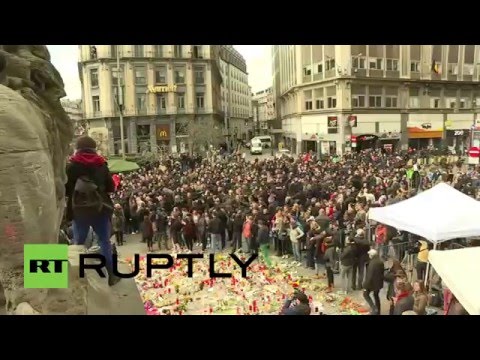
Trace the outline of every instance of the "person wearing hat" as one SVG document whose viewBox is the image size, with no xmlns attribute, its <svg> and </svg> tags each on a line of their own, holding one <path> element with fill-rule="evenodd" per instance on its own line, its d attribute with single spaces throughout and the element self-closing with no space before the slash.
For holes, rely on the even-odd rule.
<svg viewBox="0 0 480 360">
<path fill-rule="evenodd" d="M 371 314 L 376 315 L 381 315 L 381 305 L 379 297 L 379 291 L 383 288 L 384 280 L 384 274 L 385 270 L 384 265 L 378 254 L 376 250 L 370 249 L 368 253 L 370 260 L 363 285 L 364 290 L 363 295 L 365 300 L 371 309 Z M 374 300 L 373 302 L 370 295 L 373 291 L 373 296 Z"/>
<path fill-rule="evenodd" d="M 106 161 L 103 157 L 97 154 L 96 149 L 97 145 L 94 139 L 86 135 L 77 139 L 75 153 L 71 158 L 66 170 L 67 175 L 66 192 L 67 201 L 66 216 L 67 220 L 71 220 L 73 224 L 73 246 L 72 251 L 82 252 L 91 226 L 97 236 L 102 255 L 105 257 L 108 276 L 108 282 L 111 287 L 121 280 L 113 274 L 112 246 L 110 242 L 111 224 L 111 219 L 113 211 L 113 204 L 109 194 L 115 192 L 115 186 Z"/>
<path fill-rule="evenodd" d="M 291 299 L 287 299 L 284 304 L 281 310 L 280 315 L 310 315 L 311 311 L 311 308 L 309 304 L 309 300 L 307 296 L 303 291 L 295 290 L 294 294 Z"/>
</svg>

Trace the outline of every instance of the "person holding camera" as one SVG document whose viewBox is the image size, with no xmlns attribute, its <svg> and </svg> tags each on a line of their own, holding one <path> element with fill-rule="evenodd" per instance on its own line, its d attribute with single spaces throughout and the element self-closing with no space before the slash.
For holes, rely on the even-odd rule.
<svg viewBox="0 0 480 360">
<path fill-rule="evenodd" d="M 295 290 L 293 296 L 289 299 L 286 300 L 281 310 L 280 315 L 310 315 L 311 309 L 309 304 L 309 300 L 305 293 L 296 289 Z"/>
</svg>

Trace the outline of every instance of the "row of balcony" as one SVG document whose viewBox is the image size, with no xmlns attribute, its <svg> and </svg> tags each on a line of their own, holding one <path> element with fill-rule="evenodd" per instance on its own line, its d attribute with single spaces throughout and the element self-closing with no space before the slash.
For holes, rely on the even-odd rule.
<svg viewBox="0 0 480 360">
<path fill-rule="evenodd" d="M 88 54 L 82 53 L 81 61 L 91 61 L 101 59 L 113 59 L 118 57 L 123 58 L 174 58 L 197 59 L 202 59 L 207 58 L 205 51 L 197 49 L 192 51 L 180 51 L 175 48 L 174 50 L 160 49 L 149 50 L 145 49 L 140 50 L 132 49 L 121 49 L 117 51 L 115 46 L 102 47 L 98 49 L 92 46 Z"/>
<path fill-rule="evenodd" d="M 155 108 L 133 109 L 125 109 L 123 112 L 123 116 L 138 116 L 161 115 L 166 115 L 189 114 L 207 114 L 216 113 L 221 115 L 221 111 L 215 111 L 211 108 L 197 108 L 195 109 L 191 108 L 187 109 L 174 107 L 170 107 L 168 110 L 165 108 L 157 107 Z M 87 119 L 98 118 L 117 117 L 120 115 L 118 110 L 113 111 L 97 111 L 85 114 Z"/>
</svg>

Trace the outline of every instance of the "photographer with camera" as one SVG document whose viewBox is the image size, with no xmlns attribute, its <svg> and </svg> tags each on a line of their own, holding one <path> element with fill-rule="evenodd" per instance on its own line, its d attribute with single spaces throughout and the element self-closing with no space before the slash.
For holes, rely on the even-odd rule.
<svg viewBox="0 0 480 360">
<path fill-rule="evenodd" d="M 280 315 L 310 315 L 311 309 L 309 303 L 309 299 L 305 293 L 295 288 L 292 298 L 286 300 L 281 310 Z"/>
</svg>

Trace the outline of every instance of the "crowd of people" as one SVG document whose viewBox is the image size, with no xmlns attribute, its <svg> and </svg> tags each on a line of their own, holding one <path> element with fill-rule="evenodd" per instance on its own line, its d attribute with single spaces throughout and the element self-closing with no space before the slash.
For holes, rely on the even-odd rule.
<svg viewBox="0 0 480 360">
<path fill-rule="evenodd" d="M 140 170 L 119 175 L 117 184 L 109 182 L 106 191 L 112 193 L 112 229 L 117 246 L 123 246 L 125 233 L 140 234 L 149 251 L 157 250 L 179 252 L 209 251 L 214 252 L 226 250 L 246 253 L 259 253 L 268 266 L 272 265 L 271 251 L 280 258 L 292 257 L 294 265 L 314 270 L 317 277 L 327 276 L 328 290 L 340 289 L 346 294 L 363 288 L 363 295 L 373 314 L 380 314 L 379 292 L 387 281 L 388 286 L 387 297 L 391 302 L 390 314 L 399 314 L 410 310 L 420 315 L 426 314 L 426 293 L 423 281 L 425 269 L 422 263 L 423 255 L 417 263 L 417 281 L 411 286 L 400 262 L 418 244 L 423 247 L 415 252 L 429 251 L 417 237 L 380 224 L 372 226 L 367 218 L 368 210 L 373 207 L 383 206 L 406 199 L 443 181 L 472 196 L 477 197 L 478 172 L 455 169 L 455 165 L 443 166 L 418 166 L 416 152 L 392 153 L 368 150 L 357 153 L 349 153 L 334 162 L 324 158 L 320 160 L 313 154 L 303 154 L 296 158 L 288 156 L 261 160 L 247 161 L 241 156 L 215 159 L 186 155 L 174 156 L 149 164 Z M 88 154 L 92 158 L 92 144 L 83 145 L 80 138 L 73 161 Z M 334 273 L 339 273 L 341 283 L 335 284 Z M 70 184 L 66 194 L 71 196 L 74 190 Z M 385 263 L 393 264 L 385 273 Z M 95 221 L 93 227 L 102 225 Z"/>
</svg>

